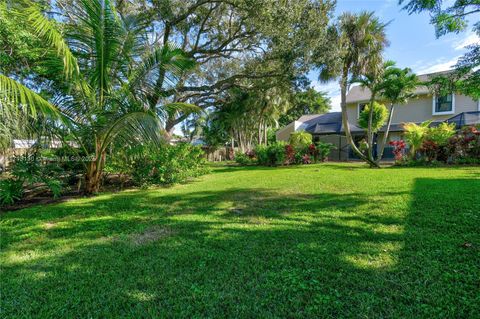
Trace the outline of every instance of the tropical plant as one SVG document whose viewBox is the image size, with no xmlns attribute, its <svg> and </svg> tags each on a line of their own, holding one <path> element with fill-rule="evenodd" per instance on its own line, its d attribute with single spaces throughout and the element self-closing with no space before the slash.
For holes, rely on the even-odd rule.
<svg viewBox="0 0 480 319">
<path fill-rule="evenodd" d="M 146 141 L 155 141 L 159 143 L 161 139 L 161 118 L 165 119 L 170 113 L 181 108 L 187 111 L 196 110 L 193 106 L 177 103 L 163 105 L 151 103 L 161 93 L 158 89 L 159 84 L 171 84 L 178 80 L 178 76 L 193 66 L 192 61 L 179 49 L 167 44 L 161 46 L 149 45 L 148 38 L 144 36 L 148 27 L 139 16 L 118 14 L 112 1 L 108 0 L 83 0 L 69 14 L 65 29 L 69 31 L 64 33 L 57 29 L 57 23 L 45 17 L 35 3 L 28 1 L 17 4 L 12 12 L 27 20 L 35 32 L 56 54 L 59 58 L 48 61 L 50 69 L 62 70 L 63 75 L 62 84 L 67 88 L 52 98 L 47 99 L 15 80 L 0 73 L 0 90 L 4 95 L 2 104 L 13 111 L 20 110 L 31 118 L 38 115 L 51 121 L 51 129 L 57 138 L 64 140 L 64 136 L 70 136 L 80 151 L 92 159 L 83 163 L 85 171 L 84 192 L 93 194 L 99 190 L 100 182 L 107 157 L 107 151 L 115 140 L 117 145 L 136 144 Z"/>
<path fill-rule="evenodd" d="M 380 92 L 383 99 L 389 102 L 390 106 L 389 114 L 382 143 L 380 143 L 380 149 L 378 153 L 377 163 L 379 163 L 383 156 L 384 151 L 388 138 L 395 108 L 396 105 L 402 105 L 407 103 L 409 99 L 415 97 L 414 93 L 419 83 L 417 76 L 408 68 L 403 69 L 395 67 L 394 63 L 386 66 L 386 68 L 383 73 Z"/>
<path fill-rule="evenodd" d="M 381 104 L 377 102 L 374 102 L 365 106 L 364 110 L 360 113 L 358 121 L 359 126 L 369 132 L 377 133 L 383 126 L 387 120 L 388 116 L 388 111 L 385 105 Z"/>
<path fill-rule="evenodd" d="M 378 166 L 378 164 L 362 152 L 354 142 L 350 129 L 347 113 L 346 96 L 350 83 L 361 75 L 376 73 L 375 71 L 383 65 L 382 53 L 384 49 L 388 44 L 385 31 L 386 25 L 374 16 L 374 12 L 363 12 L 358 14 L 345 13 L 340 16 L 338 23 L 331 28 L 330 33 L 332 56 L 327 62 L 322 61 L 320 64 L 321 70 L 320 75 L 320 79 L 325 81 L 333 79 L 339 79 L 341 95 L 342 122 L 347 140 L 350 146 L 357 155 L 372 166 Z"/>
<path fill-rule="evenodd" d="M 0 206 L 3 205 L 13 204 L 16 201 L 20 200 L 23 196 L 24 191 L 23 190 L 23 182 L 18 180 L 11 178 L 10 179 L 0 180 Z"/>
<path fill-rule="evenodd" d="M 165 144 L 160 147 L 153 145 L 149 145 L 141 149 L 139 154 L 135 157 L 126 162 L 130 162 L 132 169 L 130 173 L 135 184 L 141 186 L 171 184 L 186 181 L 187 179 L 199 176 L 209 171 L 205 166 L 205 159 L 204 154 L 201 148 L 187 143 L 180 143 L 174 146 Z"/>
<path fill-rule="evenodd" d="M 431 121 L 425 121 L 419 125 L 415 123 L 407 123 L 403 125 L 405 138 L 409 146 L 410 150 L 410 155 L 411 159 L 415 159 L 417 150 L 421 147 L 427 135 Z"/>
<path fill-rule="evenodd" d="M 375 121 L 374 117 L 381 115 L 381 109 L 374 106 L 378 95 L 380 94 L 383 88 L 382 85 L 382 81 L 385 70 L 395 64 L 391 61 L 386 61 L 381 67 L 374 62 L 371 66 L 369 66 L 366 72 L 353 79 L 352 82 L 359 83 L 364 89 L 368 89 L 370 92 L 370 101 L 368 104 L 368 113 L 360 114 L 360 126 L 366 130 L 367 138 L 366 137 L 367 149 L 366 156 L 370 162 L 377 162 L 373 155 L 374 141 L 374 135 L 384 123 L 382 122 L 378 128 L 374 128 L 375 124 L 373 122 Z M 377 125 L 379 119 L 377 119 Z"/>
<path fill-rule="evenodd" d="M 446 123 L 444 122 L 438 125 L 439 126 L 429 128 L 426 133 L 425 139 L 433 142 L 437 144 L 438 145 L 442 146 L 446 145 L 451 137 L 455 134 L 455 130 L 456 126 L 455 123 Z"/>
<path fill-rule="evenodd" d="M 298 132 L 294 132 L 290 135 L 289 142 L 295 149 L 307 149 L 312 143 L 312 136 L 310 133 L 303 131 L 296 131 Z"/>
<path fill-rule="evenodd" d="M 403 160 L 404 158 L 406 145 L 405 141 L 401 140 L 396 140 L 398 141 L 391 141 L 390 140 L 389 145 L 393 146 L 393 151 L 394 157 L 396 162 L 399 162 Z"/>
<path fill-rule="evenodd" d="M 322 162 L 325 162 L 333 149 L 335 149 L 335 148 L 334 144 L 331 143 L 319 142 L 316 144 L 316 148 L 318 153 L 319 160 Z"/>
</svg>

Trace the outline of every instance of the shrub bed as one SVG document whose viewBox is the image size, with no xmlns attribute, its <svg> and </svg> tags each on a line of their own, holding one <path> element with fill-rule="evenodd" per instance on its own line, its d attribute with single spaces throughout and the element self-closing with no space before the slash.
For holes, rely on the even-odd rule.
<svg viewBox="0 0 480 319">
<path fill-rule="evenodd" d="M 456 132 L 453 125 L 442 123 L 441 126 L 429 128 L 424 125 L 417 126 L 411 123 L 408 125 L 409 131 L 406 135 L 406 141 L 397 141 L 389 143 L 394 147 L 394 152 L 397 165 L 410 166 L 428 166 L 442 164 L 453 164 L 457 165 L 468 164 L 480 164 L 480 131 L 478 127 L 474 126 L 467 126 Z M 417 146 L 410 148 L 410 154 L 406 154 L 405 149 L 407 144 Z"/>
<path fill-rule="evenodd" d="M 295 144 L 282 142 L 276 142 L 269 145 L 259 145 L 254 150 L 250 150 L 246 152 L 237 152 L 235 155 L 235 161 L 240 165 L 255 165 L 268 166 L 291 165 L 311 164 L 326 161 L 330 152 L 334 148 L 333 144 L 319 142 L 315 144 L 311 143 L 308 144 L 304 143 Z"/>
</svg>

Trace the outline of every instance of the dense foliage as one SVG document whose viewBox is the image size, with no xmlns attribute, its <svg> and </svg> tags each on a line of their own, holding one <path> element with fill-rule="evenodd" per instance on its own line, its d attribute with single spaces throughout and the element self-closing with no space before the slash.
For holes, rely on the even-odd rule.
<svg viewBox="0 0 480 319">
<path fill-rule="evenodd" d="M 290 108 L 283 114 L 282 114 L 278 120 L 280 126 L 285 126 L 298 119 L 302 116 L 312 114 L 319 114 L 326 113 L 330 110 L 331 106 L 331 102 L 324 92 L 316 92 L 314 88 L 309 88 L 305 91 L 301 91 L 294 94 L 292 100 Z"/>
<path fill-rule="evenodd" d="M 331 143 L 318 142 L 313 144 L 310 138 L 310 143 L 305 144 L 305 143 L 288 144 L 284 142 L 277 142 L 267 145 L 259 145 L 253 150 L 245 152 L 238 152 L 235 155 L 235 161 L 241 165 L 251 165 L 272 166 L 287 165 L 310 164 L 326 161 L 331 151 L 334 147 Z"/>
<path fill-rule="evenodd" d="M 396 160 L 399 164 L 406 165 L 429 164 L 441 162 L 449 164 L 476 164 L 480 163 L 480 132 L 476 126 L 468 126 L 458 131 L 455 130 L 455 124 L 442 123 L 435 127 L 429 127 L 430 122 L 426 122 L 419 125 L 410 122 L 405 125 L 405 138 L 410 148 L 410 156 L 407 158 L 404 151 L 407 144 L 403 141 L 392 142 L 391 145 L 395 147 L 394 151 Z"/>
<path fill-rule="evenodd" d="M 384 105 L 377 102 L 373 102 L 372 120 L 370 121 L 369 116 L 370 118 L 370 112 L 371 104 L 367 104 L 362 112 L 360 113 L 358 121 L 359 126 L 367 131 L 369 128 L 369 120 L 371 123 L 371 128 L 372 132 L 377 132 L 383 127 L 387 120 L 389 114 L 387 109 Z"/>
<path fill-rule="evenodd" d="M 143 149 L 133 157 L 131 161 L 125 161 L 125 165 L 131 169 L 130 174 L 134 183 L 139 186 L 154 185 L 172 184 L 186 181 L 190 178 L 197 177 L 209 171 L 205 166 L 205 159 L 204 154 L 200 147 L 193 146 L 186 143 L 181 143 L 175 146 L 165 145 L 160 147 L 146 148 Z"/>
</svg>

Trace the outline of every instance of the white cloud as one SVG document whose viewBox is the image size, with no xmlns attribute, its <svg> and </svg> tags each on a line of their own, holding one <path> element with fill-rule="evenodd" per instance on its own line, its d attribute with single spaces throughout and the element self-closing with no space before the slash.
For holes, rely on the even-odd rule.
<svg viewBox="0 0 480 319">
<path fill-rule="evenodd" d="M 330 96 L 332 108 L 331 111 L 333 112 L 337 112 L 341 111 L 341 96 L 339 93 L 338 95 Z"/>
<path fill-rule="evenodd" d="M 453 48 L 457 51 L 465 49 L 467 46 L 480 43 L 480 39 L 478 35 L 476 33 L 472 32 L 470 32 L 462 39 L 458 41 L 457 41 L 453 44 Z"/>
<path fill-rule="evenodd" d="M 331 111 L 340 111 L 341 109 L 340 105 L 341 101 L 340 89 L 339 84 L 337 81 L 331 81 L 327 83 L 322 83 L 318 81 L 312 81 L 312 84 L 314 88 L 318 91 L 322 92 L 326 92 L 331 101 L 332 108 Z"/>
<path fill-rule="evenodd" d="M 434 61 L 435 62 L 424 64 L 426 65 L 419 66 L 413 70 L 418 74 L 425 74 L 438 72 L 445 71 L 452 69 L 457 62 L 459 58 L 459 56 L 449 59 L 441 58 Z"/>
</svg>

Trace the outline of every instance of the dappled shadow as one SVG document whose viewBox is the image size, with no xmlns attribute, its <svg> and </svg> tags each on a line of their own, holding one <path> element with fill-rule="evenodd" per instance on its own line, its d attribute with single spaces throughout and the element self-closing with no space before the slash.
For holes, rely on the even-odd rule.
<svg viewBox="0 0 480 319">
<path fill-rule="evenodd" d="M 29 316 L 48 317 L 263 317 L 473 317 L 477 312 L 479 265 L 480 179 L 417 179 L 411 191 L 387 191 L 371 194 L 358 190 L 342 193 L 293 194 L 271 189 L 232 188 L 221 191 L 204 190 L 179 194 L 135 191 L 102 196 L 69 205 L 63 204 L 40 214 L 32 210 L 6 214 L 2 222 L 2 250 L 15 245 L 15 256 L 6 255 L 2 275 L 3 312 L 13 317 Z M 169 230 L 169 235 L 142 245 L 132 245 L 129 238 L 153 227 Z M 412 200 L 408 212 L 392 213 L 390 205 L 409 195 Z M 471 243 L 473 247 L 463 248 L 464 242 Z"/>
</svg>

